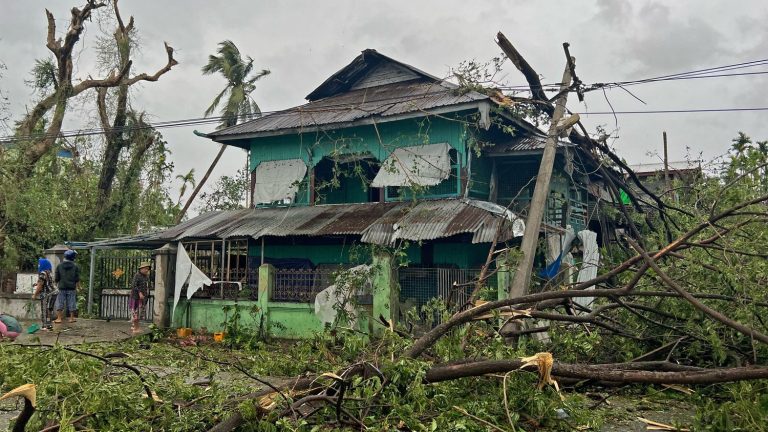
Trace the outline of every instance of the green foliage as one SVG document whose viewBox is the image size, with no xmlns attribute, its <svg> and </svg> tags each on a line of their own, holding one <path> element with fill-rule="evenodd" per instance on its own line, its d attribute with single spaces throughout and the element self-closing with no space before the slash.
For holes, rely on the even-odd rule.
<svg viewBox="0 0 768 432">
<path fill-rule="evenodd" d="M 202 213 L 205 212 L 221 210 L 234 210 L 244 208 L 245 202 L 245 198 L 248 188 L 247 173 L 245 169 L 240 169 L 235 176 L 222 175 L 212 187 L 210 191 L 204 192 L 200 195 L 200 205 L 197 210 Z"/>
<path fill-rule="evenodd" d="M 225 320 L 222 324 L 226 337 L 225 338 L 225 344 L 231 348 L 246 349 L 258 349 L 266 338 L 268 333 L 268 329 L 264 327 L 264 319 L 262 311 L 258 305 L 253 305 L 246 310 L 250 319 L 244 324 L 242 313 L 244 308 L 236 304 L 224 306 L 222 309 L 225 314 Z"/>
<path fill-rule="evenodd" d="M 30 79 L 25 81 L 27 85 L 36 91 L 41 95 L 45 94 L 50 91 L 58 89 L 57 74 L 57 67 L 54 59 L 50 57 L 42 59 L 36 59 L 35 64 L 30 74 L 31 75 Z"/>
<path fill-rule="evenodd" d="M 768 431 L 768 384 L 765 380 L 757 382 L 742 382 L 715 386 L 706 390 L 698 399 L 700 406 L 696 416 L 697 430 L 723 432 L 728 431 L 741 432 L 755 432 Z"/>
<path fill-rule="evenodd" d="M 0 237 L 6 236 L 0 256 L 0 269 L 34 268 L 37 259 L 45 248 L 70 240 L 90 240 L 94 238 L 93 223 L 93 212 L 98 198 L 97 187 L 100 171 L 100 160 L 92 158 L 88 155 L 76 155 L 72 158 L 61 158 L 56 155 L 57 147 L 40 160 L 29 177 L 20 182 L 12 176 L 0 176 L 0 220 L 5 221 L 0 226 Z M 167 226 L 172 224 L 176 208 L 171 199 L 166 185 L 173 167 L 168 161 L 169 149 L 159 132 L 153 132 L 156 142 L 142 159 L 141 164 L 132 171 L 125 165 L 120 167 L 114 187 L 121 187 L 123 182 L 129 182 L 128 192 L 115 198 L 123 201 L 122 211 L 111 215 L 113 231 L 97 233 L 104 236 L 115 236 L 119 234 L 131 234 L 158 226 Z M 13 162 L 13 154 L 0 154 L 0 165 Z M 91 144 L 82 140 L 76 140 L 73 145 L 77 148 L 85 148 Z"/>
<path fill-rule="evenodd" d="M 59 139 L 39 160 L 36 153 L 30 162 L 26 153 L 32 149 L 47 149 L 48 145 L 26 137 L 43 135 L 53 125 L 71 116 L 74 108 L 67 104 L 69 82 L 57 82 L 58 72 L 56 58 L 37 59 L 26 83 L 37 91 L 34 98 L 55 97 L 60 99 L 54 108 L 38 107 L 16 125 L 18 140 L 9 145 L 0 146 L 0 270 L 27 270 L 34 267 L 35 260 L 44 249 L 67 240 L 91 240 L 98 236 L 110 237 L 122 234 L 131 234 L 172 223 L 177 208 L 169 197 L 166 184 L 174 167 L 168 160 L 169 149 L 161 134 L 148 126 L 138 108 L 130 106 L 124 97 L 122 108 L 127 110 L 125 126 L 120 137 L 122 152 L 118 154 L 116 176 L 110 185 L 113 192 L 108 202 L 99 198 L 99 179 L 103 168 L 109 173 L 104 153 L 106 137 L 91 135 Z M 99 57 L 96 69 L 109 74 L 129 60 L 130 48 L 138 48 L 138 37 L 131 18 L 128 36 L 111 32 L 97 37 L 96 50 Z M 127 91 L 124 85 L 117 89 L 108 89 L 104 109 L 107 118 L 116 111 L 121 90 Z M 116 25 L 115 12 L 106 8 L 95 15 L 100 20 L 109 21 L 109 26 Z M 99 116 L 94 113 L 94 117 L 80 119 L 87 124 L 101 124 Z M 66 150 L 73 155 L 70 159 L 57 157 L 58 150 Z M 5 121 L 4 103 L 0 102 L 0 123 Z M 84 92 L 84 96 L 92 97 L 94 92 Z"/>
</svg>

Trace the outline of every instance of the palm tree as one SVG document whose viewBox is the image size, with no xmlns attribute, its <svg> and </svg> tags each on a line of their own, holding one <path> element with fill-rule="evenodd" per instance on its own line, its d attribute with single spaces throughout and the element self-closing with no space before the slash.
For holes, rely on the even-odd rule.
<svg viewBox="0 0 768 432">
<path fill-rule="evenodd" d="M 176 179 L 183 181 L 181 187 L 180 185 L 179 198 L 177 204 L 180 204 L 181 200 L 187 189 L 187 186 L 190 185 L 194 188 L 196 186 L 196 182 L 194 176 L 194 168 L 192 168 L 187 174 L 183 175 L 176 175 Z"/>
<path fill-rule="evenodd" d="M 269 70 L 264 69 L 253 74 L 254 60 L 249 56 L 243 59 L 239 50 L 233 42 L 228 40 L 219 43 L 218 55 L 210 55 L 207 64 L 201 68 L 204 75 L 209 75 L 219 73 L 227 80 L 227 85 L 214 99 L 203 115 L 207 117 L 211 115 L 226 96 L 226 102 L 221 109 L 222 122 L 218 128 L 222 128 L 232 126 L 238 123 L 238 119 L 245 120 L 260 116 L 261 112 L 257 104 L 249 94 L 256 89 L 255 82 L 269 74 Z"/>
<path fill-rule="evenodd" d="M 255 82 L 267 75 L 271 72 L 265 69 L 254 73 L 253 66 L 254 60 L 249 56 L 243 59 L 239 50 L 233 42 L 228 40 L 219 43 L 218 55 L 210 55 L 208 62 L 202 69 L 204 75 L 220 73 L 227 81 L 227 85 L 214 99 L 203 115 L 207 117 L 211 115 L 226 96 L 226 101 L 220 111 L 222 120 L 217 129 L 233 126 L 240 120 L 248 120 L 260 116 L 261 112 L 257 104 L 250 95 L 256 88 Z M 220 150 L 181 211 L 177 217 L 177 224 L 182 219 L 194 199 L 202 188 L 224 152 L 226 145 L 222 144 Z"/>
</svg>

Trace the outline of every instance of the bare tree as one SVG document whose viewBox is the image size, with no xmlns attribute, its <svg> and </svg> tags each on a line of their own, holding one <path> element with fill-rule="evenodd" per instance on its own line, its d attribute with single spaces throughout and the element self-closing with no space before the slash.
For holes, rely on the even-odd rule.
<svg viewBox="0 0 768 432">
<path fill-rule="evenodd" d="M 42 156 L 51 149 L 60 133 L 70 99 L 90 89 L 103 89 L 120 86 L 127 87 L 139 81 L 155 81 L 177 63 L 173 58 L 173 49 L 166 44 L 166 50 L 168 54 L 168 64 L 152 75 L 144 73 L 129 77 L 132 64 L 129 55 L 122 59 L 119 68 L 114 69 L 104 78 L 95 79 L 89 76 L 75 84 L 73 77 L 74 62 L 73 51 L 85 28 L 86 21 L 90 21 L 94 10 L 104 7 L 105 3 L 88 0 L 82 8 L 72 7 L 71 12 L 70 23 L 64 38 L 56 38 L 56 22 L 52 13 L 46 9 L 46 16 L 48 21 L 46 46 L 53 54 L 55 61 L 55 79 L 52 93 L 43 96 L 20 122 L 17 132 L 18 136 L 27 143 L 21 153 L 21 167 L 16 174 L 23 178 L 28 176 L 29 168 L 33 167 Z M 51 117 L 43 134 L 36 134 L 35 130 L 49 113 Z M 122 37 L 122 30 L 128 29 L 121 23 L 116 34 L 116 38 Z M 113 126 L 119 126 L 120 122 L 113 122 Z M 134 25 L 132 17 L 128 26 Z M 118 6 L 115 1 L 115 12 Z"/>
<path fill-rule="evenodd" d="M 113 5 L 117 25 L 113 34 L 116 57 L 116 69 L 124 71 L 115 88 L 114 106 L 109 110 L 107 99 L 109 87 L 97 87 L 97 109 L 101 126 L 104 130 L 105 142 L 104 155 L 98 183 L 99 205 L 95 213 L 95 220 L 100 228 L 108 228 L 110 218 L 104 217 L 109 213 L 120 212 L 122 200 L 110 201 L 121 153 L 136 143 L 138 151 L 133 151 L 130 157 L 141 160 L 149 147 L 144 148 L 143 143 L 147 143 L 140 129 L 148 127 L 141 114 L 133 113 L 134 118 L 141 120 L 133 123 L 131 128 L 127 127 L 127 120 L 132 110 L 129 104 L 129 92 L 131 86 L 141 81 L 154 82 L 178 63 L 173 56 L 173 49 L 166 43 L 164 44 L 167 55 L 167 64 L 151 75 L 146 73 L 130 76 L 132 63 L 131 53 L 134 42 L 134 19 L 131 15 L 126 25 L 123 20 L 118 7 L 118 0 L 114 0 Z M 128 165 L 135 164 L 133 160 Z"/>
</svg>

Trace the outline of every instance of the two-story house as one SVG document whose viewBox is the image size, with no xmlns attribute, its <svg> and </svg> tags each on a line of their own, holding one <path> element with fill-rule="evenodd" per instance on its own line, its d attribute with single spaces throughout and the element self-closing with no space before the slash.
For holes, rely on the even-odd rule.
<svg viewBox="0 0 768 432">
<path fill-rule="evenodd" d="M 244 149 L 249 153 L 251 208 L 203 214 L 166 231 L 140 238 L 143 245 L 182 242 L 193 261 L 215 281 L 230 281 L 235 285 L 217 284 L 205 294 L 215 298 L 236 297 L 247 286 L 270 322 L 278 323 L 276 334 L 296 337 L 322 328 L 322 322 L 312 314 L 317 293 L 331 284 L 331 274 L 340 268 L 375 262 L 374 292 L 359 296 L 375 318 L 395 319 L 435 298 L 460 306 L 475 286 L 470 283 L 487 261 L 495 267 L 496 251 L 516 244 L 523 232 L 524 218 L 535 182 L 546 136 L 538 129 L 516 115 L 507 102 L 493 95 L 467 90 L 369 49 L 309 93 L 306 104 L 273 113 L 206 135 L 215 142 Z M 555 235 L 570 225 L 576 232 L 589 228 L 600 233 L 598 180 L 593 167 L 583 165 L 578 148 L 560 142 L 544 228 Z M 188 323 L 215 327 L 212 309 L 202 313 L 204 298 L 180 315 Z M 509 275 L 505 268 L 482 282 L 491 292 L 506 295 Z"/>
</svg>

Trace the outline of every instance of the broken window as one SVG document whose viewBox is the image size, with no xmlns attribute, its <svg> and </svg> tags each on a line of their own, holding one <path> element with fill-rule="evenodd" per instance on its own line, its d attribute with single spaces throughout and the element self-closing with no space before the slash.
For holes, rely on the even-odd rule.
<svg viewBox="0 0 768 432">
<path fill-rule="evenodd" d="M 323 158 L 314 168 L 314 191 L 315 203 L 322 204 L 357 203 L 376 202 L 380 201 L 381 189 L 370 186 L 373 179 L 379 169 L 379 163 L 369 153 L 360 155 L 347 155 Z"/>
</svg>

